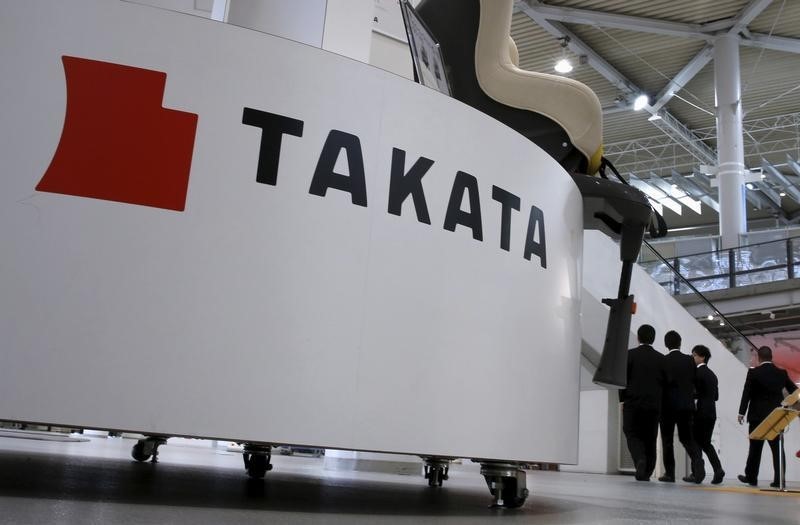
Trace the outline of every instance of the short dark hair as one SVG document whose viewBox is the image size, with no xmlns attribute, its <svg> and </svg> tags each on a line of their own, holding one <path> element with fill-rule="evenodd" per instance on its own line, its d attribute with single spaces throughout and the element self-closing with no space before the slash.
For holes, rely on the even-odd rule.
<svg viewBox="0 0 800 525">
<path fill-rule="evenodd" d="M 680 348 L 682 339 L 678 332 L 671 330 L 665 334 L 664 339 L 664 343 L 668 350 Z"/>
<path fill-rule="evenodd" d="M 772 361 L 772 349 L 768 346 L 760 346 L 757 351 L 759 362 L 768 361 Z"/>
<path fill-rule="evenodd" d="M 697 345 L 692 349 L 692 353 L 699 356 L 703 359 L 706 364 L 709 362 L 711 356 L 710 351 L 706 346 L 702 345 Z"/>
<path fill-rule="evenodd" d="M 637 336 L 640 343 L 651 345 L 655 340 L 655 335 L 656 333 L 654 327 L 648 324 L 644 324 L 639 327 L 637 332 Z"/>
</svg>

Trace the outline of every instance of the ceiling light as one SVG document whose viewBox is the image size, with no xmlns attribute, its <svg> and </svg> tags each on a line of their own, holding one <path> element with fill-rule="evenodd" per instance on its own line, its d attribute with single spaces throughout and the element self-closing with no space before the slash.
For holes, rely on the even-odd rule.
<svg viewBox="0 0 800 525">
<path fill-rule="evenodd" d="M 707 320 L 709 321 L 713 321 L 714 317 L 712 314 L 710 314 L 707 316 Z"/>
<path fill-rule="evenodd" d="M 567 58 L 562 58 L 557 61 L 554 67 L 555 71 L 559 73 L 568 73 L 573 70 L 573 66 Z"/>
<path fill-rule="evenodd" d="M 653 121 L 661 120 L 662 118 L 658 113 L 651 115 L 647 120 L 652 122 Z"/>
<path fill-rule="evenodd" d="M 649 103 L 649 99 L 646 95 L 642 94 L 638 96 L 634 99 L 633 109 L 637 111 L 641 110 Z"/>
<path fill-rule="evenodd" d="M 779 193 L 780 198 L 781 197 L 785 197 L 786 195 L 786 193 L 782 191 L 782 192 Z"/>
<path fill-rule="evenodd" d="M 754 189 L 754 185 L 752 183 L 748 183 L 745 185 L 748 190 L 752 190 Z"/>
<path fill-rule="evenodd" d="M 561 57 L 556 63 L 554 67 L 555 71 L 562 74 L 571 72 L 573 69 L 573 67 L 567 56 L 567 46 L 570 39 L 567 35 L 559 39 L 561 42 Z"/>
<path fill-rule="evenodd" d="M 722 320 L 720 320 L 719 323 L 720 326 L 724 326 L 725 324 L 726 323 Z"/>
</svg>

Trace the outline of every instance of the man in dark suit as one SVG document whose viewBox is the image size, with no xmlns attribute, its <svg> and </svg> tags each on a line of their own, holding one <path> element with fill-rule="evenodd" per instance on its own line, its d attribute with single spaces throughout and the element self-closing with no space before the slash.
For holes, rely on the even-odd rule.
<svg viewBox="0 0 800 525">
<path fill-rule="evenodd" d="M 759 365 L 748 370 L 739 409 L 738 422 L 742 423 L 746 412 L 750 433 L 770 414 L 773 409 L 779 406 L 784 398 L 784 388 L 791 394 L 797 387 L 789 378 L 786 371 L 775 366 L 772 362 L 772 349 L 767 346 L 762 346 L 757 351 Z M 756 486 L 757 482 L 763 445 L 763 440 L 755 440 L 751 439 L 745 469 L 745 474 L 737 476 L 739 480 L 752 486 Z M 785 459 L 783 465 L 779 465 L 779 438 L 775 439 L 768 442 L 772 453 L 774 477 L 771 487 L 779 487 L 779 468 L 785 468 Z"/>
<path fill-rule="evenodd" d="M 692 357 L 697 367 L 696 371 L 695 384 L 696 409 L 694 417 L 694 436 L 698 445 L 707 456 L 714 470 L 712 484 L 719 484 L 723 481 L 725 474 L 716 450 L 711 442 L 716 419 L 716 412 L 715 403 L 718 399 L 718 382 L 717 377 L 707 365 L 710 358 L 710 351 L 706 346 L 698 345 L 692 349 Z"/>
<path fill-rule="evenodd" d="M 667 384 L 664 392 L 660 423 L 663 458 L 665 472 L 658 481 L 675 482 L 675 463 L 673 439 L 675 428 L 677 426 L 679 438 L 691 461 L 692 473 L 683 478 L 684 482 L 701 483 L 705 476 L 704 464 L 701 451 L 693 437 L 694 395 L 694 384 L 696 372 L 696 366 L 692 357 L 680 351 L 681 337 L 676 331 L 668 331 L 663 340 L 668 351 L 664 359 L 667 378 Z"/>
<path fill-rule="evenodd" d="M 639 327 L 637 334 L 639 346 L 629 350 L 627 360 L 627 387 L 619 391 L 619 399 L 623 406 L 623 431 L 636 468 L 636 479 L 640 481 L 648 481 L 656 465 L 656 446 L 658 431 L 658 422 L 662 399 L 662 388 L 666 381 L 664 366 L 664 356 L 651 346 L 655 339 L 655 328 L 646 324 Z"/>
</svg>

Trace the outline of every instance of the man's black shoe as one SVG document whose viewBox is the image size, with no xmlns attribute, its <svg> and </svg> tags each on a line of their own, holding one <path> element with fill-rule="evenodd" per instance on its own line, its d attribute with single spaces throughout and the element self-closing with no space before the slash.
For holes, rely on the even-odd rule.
<svg viewBox="0 0 800 525">
<path fill-rule="evenodd" d="M 774 488 L 778 488 L 780 487 L 780 483 L 774 481 L 770 483 L 770 487 Z"/>
<path fill-rule="evenodd" d="M 689 483 L 694 483 L 698 484 L 702 483 L 702 478 L 697 478 L 693 475 L 691 474 L 682 478 L 683 481 Z"/>
<path fill-rule="evenodd" d="M 716 484 L 721 484 L 723 480 L 725 475 L 725 471 L 720 471 L 716 473 L 715 473 L 711 482 L 711 484 L 718 485 Z"/>
<path fill-rule="evenodd" d="M 749 480 L 746 476 L 742 475 L 738 475 L 737 477 L 740 482 L 747 484 L 751 486 L 757 486 L 757 481 L 753 481 Z"/>
<path fill-rule="evenodd" d="M 657 481 L 664 482 L 670 482 L 674 483 L 676 481 L 675 480 L 674 476 L 663 475 L 657 479 L 659 480 Z"/>
</svg>

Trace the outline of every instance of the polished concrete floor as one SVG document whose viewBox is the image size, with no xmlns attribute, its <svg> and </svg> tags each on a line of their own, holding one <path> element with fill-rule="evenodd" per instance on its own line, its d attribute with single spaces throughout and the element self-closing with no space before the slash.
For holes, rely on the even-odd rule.
<svg viewBox="0 0 800 525">
<path fill-rule="evenodd" d="M 489 509 L 490 495 L 475 465 L 454 466 L 443 488 L 429 488 L 422 477 L 324 469 L 322 459 L 274 456 L 275 469 L 263 480 L 249 480 L 243 472 L 240 455 L 221 448 L 173 445 L 162 446 L 159 464 L 133 462 L 129 455 L 133 440 L 118 438 L 93 438 L 88 441 L 59 442 L 0 437 L 0 524 L 35 524 L 58 523 L 94 524 L 303 523 L 485 523 L 490 520 L 511 523 L 594 524 L 674 523 L 679 524 L 800 524 L 800 495 L 774 495 L 743 488 L 729 478 L 721 488 L 634 481 L 632 477 L 532 471 L 527 476 L 531 495 L 523 507 L 515 510 Z"/>
</svg>

